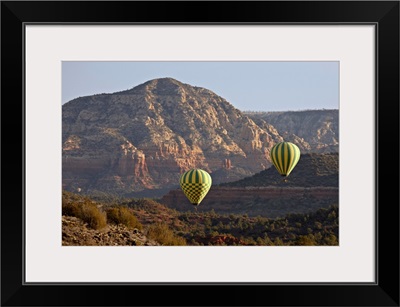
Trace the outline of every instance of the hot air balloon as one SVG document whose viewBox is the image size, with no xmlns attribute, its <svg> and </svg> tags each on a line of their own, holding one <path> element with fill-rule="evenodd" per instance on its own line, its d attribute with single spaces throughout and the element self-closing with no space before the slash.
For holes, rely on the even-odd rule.
<svg viewBox="0 0 400 307">
<path fill-rule="evenodd" d="M 212 182 L 211 176 L 206 171 L 199 169 L 191 169 L 181 175 L 180 180 L 180 185 L 184 193 L 189 200 L 194 206 L 198 206 L 207 194 L 210 189 Z"/>
<path fill-rule="evenodd" d="M 290 142 L 281 142 L 274 145 L 270 151 L 270 155 L 272 162 L 277 170 L 282 176 L 286 177 L 290 174 L 297 164 L 300 158 L 300 151 L 298 147 L 294 144 Z"/>
</svg>

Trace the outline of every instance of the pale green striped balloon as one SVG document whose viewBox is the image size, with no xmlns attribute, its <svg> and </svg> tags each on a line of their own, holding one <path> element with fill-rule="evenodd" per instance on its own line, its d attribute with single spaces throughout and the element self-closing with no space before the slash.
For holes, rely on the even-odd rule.
<svg viewBox="0 0 400 307">
<path fill-rule="evenodd" d="M 212 183 L 211 177 L 208 172 L 201 169 L 191 169 L 181 175 L 180 180 L 180 185 L 184 193 L 189 200 L 193 205 L 198 206 L 210 190 Z"/>
<path fill-rule="evenodd" d="M 297 164 L 300 158 L 301 153 L 299 148 L 294 144 L 290 142 L 281 142 L 274 145 L 270 151 L 270 155 L 272 162 L 277 170 L 281 176 L 288 176 L 293 170 Z"/>
</svg>

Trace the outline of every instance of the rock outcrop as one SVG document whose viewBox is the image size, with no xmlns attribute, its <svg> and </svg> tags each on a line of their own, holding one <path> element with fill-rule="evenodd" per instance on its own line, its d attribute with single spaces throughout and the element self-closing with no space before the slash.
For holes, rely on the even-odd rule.
<svg viewBox="0 0 400 307">
<path fill-rule="evenodd" d="M 185 84 L 170 78 L 152 80 L 126 91 L 110 94 L 104 94 L 78 98 L 67 103 L 63 107 L 63 188 L 68 189 L 97 190 L 126 193 L 140 191 L 144 189 L 157 189 L 175 185 L 182 173 L 191 168 L 197 167 L 213 172 L 220 169 L 229 170 L 233 181 L 271 166 L 268 152 L 274 144 L 283 139 L 274 130 L 262 129 L 223 98 L 206 89 Z"/>
<path fill-rule="evenodd" d="M 333 110 L 312 110 L 298 111 L 276 112 L 248 112 L 244 113 L 256 122 L 262 128 L 268 127 L 272 125 L 286 141 L 290 141 L 298 145 L 303 153 L 330 153 L 339 151 L 339 110 L 335 109 Z"/>
<path fill-rule="evenodd" d="M 105 192 L 131 196 L 144 191 L 159 191 L 175 187 L 181 174 L 191 168 L 201 168 L 213 174 L 213 183 L 232 182 L 271 167 L 269 152 L 273 145 L 284 140 L 283 134 L 265 119 L 252 119 L 237 109 L 226 100 L 208 89 L 185 84 L 171 78 L 162 78 L 148 81 L 129 90 L 108 94 L 101 94 L 77 98 L 63 105 L 62 110 L 62 166 L 63 188 L 70 191 L 81 191 L 82 193 Z M 299 130 L 291 126 L 291 130 L 284 130 L 284 135 L 296 132 L 295 141 L 303 149 L 312 149 L 311 141 L 302 138 L 300 134 L 308 129 Z M 320 130 L 319 147 L 323 147 L 322 142 L 330 140 L 327 130 Z M 317 123 L 312 129 L 318 129 Z M 293 124 L 301 124 L 298 120 Z M 271 118 L 278 125 L 278 121 Z"/>
</svg>

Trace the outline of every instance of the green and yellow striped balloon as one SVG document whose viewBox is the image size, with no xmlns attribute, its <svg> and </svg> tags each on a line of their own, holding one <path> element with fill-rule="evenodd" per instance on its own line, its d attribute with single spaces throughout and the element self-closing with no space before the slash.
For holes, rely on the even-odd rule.
<svg viewBox="0 0 400 307">
<path fill-rule="evenodd" d="M 200 169 L 191 169 L 181 175 L 180 180 L 180 185 L 184 193 L 189 200 L 193 205 L 198 206 L 207 194 L 212 184 L 212 179 L 208 172 Z"/>
<path fill-rule="evenodd" d="M 297 164 L 300 158 L 300 149 L 294 144 L 290 142 L 281 142 L 274 145 L 270 151 L 270 155 L 272 162 L 279 173 L 283 176 L 288 176 L 292 171 Z"/>
</svg>

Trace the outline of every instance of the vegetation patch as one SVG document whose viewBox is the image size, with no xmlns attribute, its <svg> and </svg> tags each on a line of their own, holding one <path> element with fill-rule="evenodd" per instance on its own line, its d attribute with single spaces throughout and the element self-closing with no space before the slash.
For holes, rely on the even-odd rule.
<svg viewBox="0 0 400 307">
<path fill-rule="evenodd" d="M 156 223 L 156 224 L 149 227 L 147 234 L 148 237 L 162 244 L 162 245 L 173 246 L 179 246 L 186 245 L 186 240 L 183 238 L 174 234 L 174 232 L 170 229 L 169 228 L 167 224 L 161 223 Z"/>
<path fill-rule="evenodd" d="M 129 208 L 122 206 L 116 206 L 106 209 L 107 221 L 110 223 L 117 224 L 122 224 L 126 226 L 131 229 L 135 228 L 141 231 L 143 227 L 131 210 Z"/>
<path fill-rule="evenodd" d="M 84 222 L 88 224 L 89 227 L 95 229 L 99 229 L 103 228 L 107 225 L 107 221 L 105 213 L 100 210 L 97 205 L 88 199 L 83 199 L 78 202 L 70 201 L 72 202 L 64 201 L 62 207 L 62 214 L 68 216 L 72 216 L 76 217 L 80 219 Z"/>
</svg>

